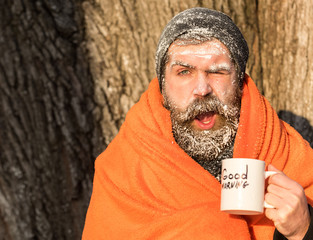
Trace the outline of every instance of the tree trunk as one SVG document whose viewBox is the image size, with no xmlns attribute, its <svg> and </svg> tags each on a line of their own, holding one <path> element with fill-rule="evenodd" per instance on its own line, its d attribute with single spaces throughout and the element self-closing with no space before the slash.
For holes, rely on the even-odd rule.
<svg viewBox="0 0 313 240">
<path fill-rule="evenodd" d="M 0 5 L 0 54 L 0 127 L 0 240 L 39 239 L 80 239 L 92 186 L 93 164 L 96 157 L 110 142 L 117 133 L 130 107 L 137 101 L 155 74 L 154 56 L 157 43 L 163 27 L 178 12 L 191 7 L 200 6 L 220 10 L 231 16 L 241 29 L 249 45 L 250 53 L 247 71 L 283 118 L 297 126 L 299 131 L 305 132 L 313 145 L 313 109 L 310 103 L 313 99 L 312 61 L 313 57 L 311 35 L 313 24 L 309 21 L 312 17 L 312 3 L 308 1 L 257 1 L 253 0 L 233 1 L 219 0 L 205 1 L 187 0 L 183 1 L 131 0 L 110 1 L 106 0 L 65 1 L 47 0 L 4 0 Z"/>
<path fill-rule="evenodd" d="M 188 0 L 184 1 L 128 0 L 112 1 L 85 1 L 83 5 L 86 19 L 86 44 L 89 51 L 89 56 L 91 68 L 91 73 L 95 82 L 96 100 L 97 105 L 102 106 L 103 112 L 101 124 L 105 139 L 107 145 L 116 134 L 124 119 L 126 114 L 131 106 L 137 101 L 142 93 L 147 87 L 151 79 L 155 77 L 155 67 L 154 56 L 159 37 L 163 29 L 169 20 L 179 12 L 188 8 L 198 6 L 212 8 L 223 11 L 233 17 L 244 33 L 247 37 L 250 48 L 254 50 L 251 55 L 248 69 L 255 75 L 261 78 L 261 68 L 259 64 L 259 44 L 257 24 L 256 5 L 255 1 L 251 0 L 241 1 L 239 3 L 232 1 L 204 1 Z"/>
<path fill-rule="evenodd" d="M 99 111 L 94 101 L 94 83 L 90 74 L 88 59 L 83 44 L 83 14 L 79 1 L 57 1 L 5 0 L 0 3 L 1 12 L 0 17 L 1 30 L 0 39 L 0 99 L 1 107 L 0 122 L 1 126 L 0 131 L 0 240 L 53 239 L 80 239 L 83 224 L 92 186 L 93 162 L 104 146 L 99 120 L 95 113 Z"/>
<path fill-rule="evenodd" d="M 260 64 L 263 70 L 263 80 L 262 85 L 265 95 L 282 118 L 291 124 L 313 145 L 313 72 L 313 25 L 312 21 L 313 15 L 313 2 L 302 0 L 297 1 L 293 0 L 280 1 L 270 0 L 263 0 L 259 2 L 258 16 L 259 14 L 261 57 Z"/>
<path fill-rule="evenodd" d="M 155 76 L 154 55 L 159 36 L 166 23 L 176 14 L 185 9 L 198 6 L 211 8 L 222 11 L 231 16 L 242 31 L 248 43 L 250 50 L 250 55 L 246 70 L 252 77 L 262 93 L 266 96 L 283 119 L 293 125 L 313 145 L 312 129 L 313 117 L 313 105 L 309 104 L 313 99 L 313 78 L 309 70 L 312 69 L 313 64 L 312 41 L 310 41 L 310 33 L 313 27 L 311 21 L 313 8 L 311 2 L 299 1 L 257 1 L 253 0 L 237 1 L 197 1 L 193 0 L 181 1 L 167 1 L 121 0 L 112 2 L 108 1 L 86 1 L 83 6 L 86 18 L 87 46 L 92 67 L 91 71 L 93 78 L 96 82 L 96 100 L 98 104 L 104 107 L 104 112 L 110 113 L 114 119 L 103 117 L 101 123 L 107 145 L 115 135 L 123 121 L 128 110 L 139 98 L 142 92 L 146 89 L 149 82 Z"/>
</svg>

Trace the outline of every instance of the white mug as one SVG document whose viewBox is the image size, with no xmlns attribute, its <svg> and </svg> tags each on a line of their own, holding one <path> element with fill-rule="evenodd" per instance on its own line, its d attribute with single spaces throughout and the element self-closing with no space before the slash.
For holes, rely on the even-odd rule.
<svg viewBox="0 0 313 240">
<path fill-rule="evenodd" d="M 230 214 L 247 215 L 251 215 L 262 214 L 264 210 L 264 207 L 269 208 L 274 208 L 264 201 L 265 185 L 265 179 L 271 175 L 275 174 L 278 172 L 265 171 L 265 162 L 257 159 L 241 158 L 231 158 L 222 160 L 221 179 L 221 210 Z"/>
</svg>

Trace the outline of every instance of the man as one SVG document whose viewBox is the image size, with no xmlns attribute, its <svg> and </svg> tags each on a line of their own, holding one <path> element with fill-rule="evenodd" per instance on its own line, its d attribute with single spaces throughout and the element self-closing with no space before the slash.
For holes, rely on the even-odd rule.
<svg viewBox="0 0 313 240">
<path fill-rule="evenodd" d="M 161 35 L 156 54 L 156 69 L 157 75 L 139 101 L 129 112 L 119 133 L 105 151 L 97 158 L 93 193 L 88 211 L 83 235 L 83 239 L 271 239 L 312 239 L 311 208 L 307 201 L 312 204 L 313 192 L 313 179 L 308 170 L 313 167 L 313 151 L 297 132 L 284 122 L 280 121 L 268 102 L 261 96 L 253 82 L 245 73 L 245 69 L 248 56 L 248 47 L 241 33 L 231 19 L 222 13 L 203 8 L 193 8 L 178 14 L 168 24 Z M 260 159 L 265 161 L 269 169 L 279 173 L 270 177 L 265 200 L 276 208 L 265 210 L 265 214 L 248 217 L 227 214 L 219 211 L 220 197 L 220 177 L 221 160 L 230 157 L 242 157 Z"/>
</svg>

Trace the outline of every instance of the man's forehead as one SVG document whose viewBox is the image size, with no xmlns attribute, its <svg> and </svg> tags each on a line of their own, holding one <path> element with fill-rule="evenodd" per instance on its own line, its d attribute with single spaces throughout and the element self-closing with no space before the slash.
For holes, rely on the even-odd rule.
<svg viewBox="0 0 313 240">
<path fill-rule="evenodd" d="M 177 40 L 173 42 L 170 46 L 168 50 L 168 54 L 171 58 L 171 56 L 180 55 L 190 55 L 207 58 L 211 58 L 214 55 L 224 55 L 222 54 L 229 56 L 231 59 L 230 53 L 226 46 L 221 42 L 218 40 L 214 39 L 196 44 L 189 44 L 183 40 Z"/>
</svg>

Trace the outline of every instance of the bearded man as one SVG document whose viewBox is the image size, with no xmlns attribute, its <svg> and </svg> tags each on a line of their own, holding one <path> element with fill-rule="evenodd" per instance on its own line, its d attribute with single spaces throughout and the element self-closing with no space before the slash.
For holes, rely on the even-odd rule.
<svg viewBox="0 0 313 240">
<path fill-rule="evenodd" d="M 238 28 L 229 17 L 222 13 L 204 8 L 191 8 L 177 15 L 166 26 L 160 38 L 156 53 L 156 69 L 157 75 L 139 101 L 129 112 L 117 136 L 103 153 L 97 158 L 93 190 L 82 239 L 244 239 L 312 239 L 311 207 L 313 194 L 313 177 L 307 170 L 313 167 L 313 151 L 295 130 L 280 120 L 265 98 L 261 96 L 250 77 L 244 73 L 249 51 L 245 40 Z M 221 160 L 233 157 L 253 158 L 264 160 L 269 169 L 278 173 L 270 177 L 266 201 L 275 208 L 265 209 L 265 213 L 251 217 L 227 214 L 219 210 L 220 194 Z"/>
</svg>

